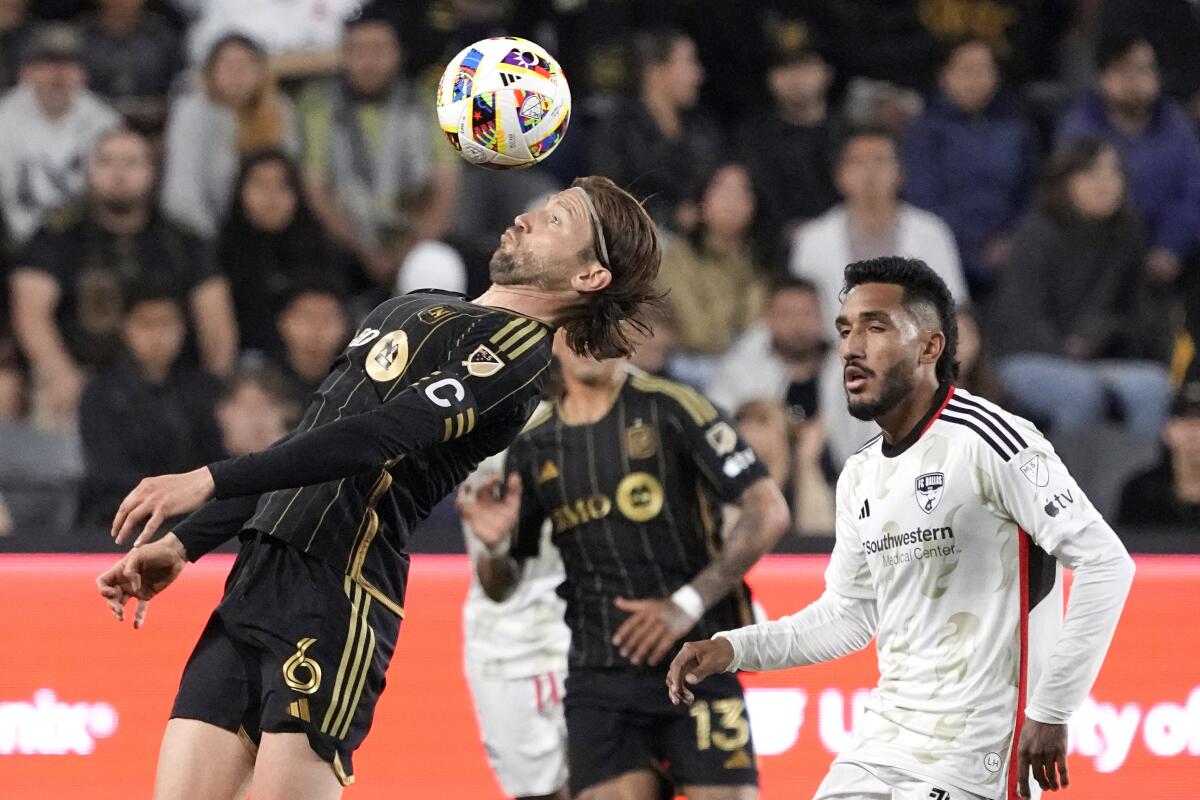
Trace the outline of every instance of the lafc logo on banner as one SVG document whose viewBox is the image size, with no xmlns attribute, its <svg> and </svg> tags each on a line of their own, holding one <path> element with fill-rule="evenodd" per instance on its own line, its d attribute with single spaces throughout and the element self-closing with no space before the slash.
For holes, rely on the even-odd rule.
<svg viewBox="0 0 1200 800">
<path fill-rule="evenodd" d="M 504 362 L 491 350 L 487 346 L 480 344 L 463 363 L 470 375 L 477 377 L 488 377 L 503 369 Z"/>
</svg>

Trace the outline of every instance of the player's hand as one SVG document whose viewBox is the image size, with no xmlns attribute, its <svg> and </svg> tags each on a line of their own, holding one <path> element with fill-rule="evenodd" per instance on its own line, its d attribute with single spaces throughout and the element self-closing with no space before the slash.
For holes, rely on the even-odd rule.
<svg viewBox="0 0 1200 800">
<path fill-rule="evenodd" d="M 695 626 L 696 620 L 692 619 L 669 598 L 640 600 L 629 600 L 618 597 L 615 601 L 616 608 L 631 615 L 615 632 L 612 641 L 622 655 L 636 665 L 642 664 L 657 665 L 676 642 Z"/>
<path fill-rule="evenodd" d="M 1042 790 L 1054 791 L 1067 788 L 1069 783 L 1067 765 L 1067 725 L 1042 723 L 1026 717 L 1018 745 L 1018 793 L 1021 798 L 1030 798 L 1029 777 L 1031 769 L 1034 778 Z"/>
<path fill-rule="evenodd" d="M 677 705 L 681 702 L 691 704 L 694 700 L 694 694 L 687 688 L 697 684 L 711 675 L 724 672 L 733 661 L 734 653 L 732 645 L 726 638 L 686 642 L 679 654 L 674 658 L 668 670 L 667 681 L 668 692 L 672 703 Z"/>
<path fill-rule="evenodd" d="M 140 523 L 146 523 L 134 543 L 136 547 L 153 539 L 163 522 L 169 518 L 196 510 L 211 496 L 215 488 L 212 475 L 206 466 L 186 473 L 166 475 L 143 479 L 126 497 L 119 507 L 110 532 L 117 543 L 124 543 Z"/>
<path fill-rule="evenodd" d="M 124 606 L 132 599 L 138 599 L 133 623 L 136 630 L 144 624 L 149 600 L 171 584 L 186 565 L 186 550 L 180 541 L 171 533 L 159 541 L 135 548 L 97 578 L 96 585 L 118 621 L 124 621 Z"/>
<path fill-rule="evenodd" d="M 456 497 L 456 506 L 462 520 L 474 536 L 490 549 L 496 548 L 510 536 L 517 523 L 520 505 L 522 483 L 520 477 L 513 472 L 507 480 L 503 496 L 498 492 L 501 480 L 498 475 L 485 479 L 472 488 L 465 484 L 459 490 Z"/>
</svg>

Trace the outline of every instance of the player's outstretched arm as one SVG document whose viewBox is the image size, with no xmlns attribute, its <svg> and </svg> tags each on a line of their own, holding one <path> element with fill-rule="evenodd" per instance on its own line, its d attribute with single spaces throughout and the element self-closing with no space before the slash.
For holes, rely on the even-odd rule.
<svg viewBox="0 0 1200 800">
<path fill-rule="evenodd" d="M 695 685 L 712 675 L 726 671 L 734 659 L 734 651 L 729 641 L 721 637 L 710 640 L 685 643 L 680 652 L 670 664 L 666 681 L 671 702 L 676 705 L 683 703 L 691 705 L 695 697 L 688 687 Z"/>
<path fill-rule="evenodd" d="M 519 581 L 519 567 L 509 554 L 508 547 L 517 524 L 520 508 L 522 485 L 520 477 L 514 472 L 505 480 L 503 496 L 500 492 L 501 478 L 497 476 L 485 479 L 472 489 L 464 484 L 456 495 L 456 506 L 468 533 L 484 545 L 485 551 L 475 561 L 474 567 L 485 594 L 495 602 L 501 602 L 509 596 Z"/>
<path fill-rule="evenodd" d="M 140 628 L 144 622 L 149 600 L 169 586 L 181 572 L 186 564 L 187 552 L 183 545 L 170 533 L 153 543 L 135 548 L 97 578 L 97 588 L 118 621 L 124 620 L 124 606 L 132 599 L 138 600 L 133 624 L 135 628 Z"/>
<path fill-rule="evenodd" d="M 693 628 L 704 612 L 740 583 L 746 572 L 773 547 L 790 522 L 786 503 L 772 479 L 764 477 L 757 480 L 742 492 L 738 500 L 740 516 L 710 564 L 669 598 L 636 600 L 618 598 L 615 602 L 618 609 L 630 615 L 615 632 L 613 642 L 632 663 L 654 665 L 660 662 L 679 639 Z"/>
</svg>

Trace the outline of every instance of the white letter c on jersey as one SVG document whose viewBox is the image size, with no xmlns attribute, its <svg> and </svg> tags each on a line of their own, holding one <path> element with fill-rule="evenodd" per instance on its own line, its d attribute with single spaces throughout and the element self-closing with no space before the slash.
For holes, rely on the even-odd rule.
<svg viewBox="0 0 1200 800">
<path fill-rule="evenodd" d="M 453 378 L 446 378 L 434 382 L 428 385 L 425 389 L 425 393 L 429 400 L 440 407 L 447 408 L 451 407 L 453 402 L 459 402 L 463 400 L 465 396 L 465 391 L 461 383 Z M 451 387 L 453 395 L 453 400 L 450 400 L 438 393 L 443 387 Z"/>
</svg>

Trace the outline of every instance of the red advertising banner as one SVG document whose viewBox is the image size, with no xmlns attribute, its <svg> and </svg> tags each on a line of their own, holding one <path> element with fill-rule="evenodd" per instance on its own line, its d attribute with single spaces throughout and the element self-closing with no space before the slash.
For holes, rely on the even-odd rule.
<svg viewBox="0 0 1200 800">
<path fill-rule="evenodd" d="M 159 741 L 184 662 L 221 590 L 231 559 L 214 556 L 188 568 L 176 585 L 152 605 L 146 626 L 138 631 L 114 621 L 94 589 L 94 578 L 113 558 L 97 556 L 1 556 L 0 563 L 0 795 L 3 799 L 120 800 L 150 797 Z M 1076 800 L 1123 797 L 1193 800 L 1200 768 L 1200 641 L 1193 616 L 1200 596 L 1200 557 L 1138 557 L 1138 572 L 1125 615 L 1092 696 L 1072 721 L 1071 788 L 1064 797 Z M 468 561 L 457 556 L 415 556 L 406 618 L 372 733 L 355 759 L 358 783 L 346 791 L 347 800 L 406 797 L 502 798 L 485 761 L 461 667 L 461 605 L 468 582 Z M 873 648 L 822 666 L 746 676 L 754 739 L 759 753 L 764 798 L 807 798 L 815 788 L 836 751 L 847 743 L 856 713 L 877 676 Z M 824 556 L 777 556 L 766 559 L 750 576 L 757 600 L 772 617 L 792 612 L 820 594 Z"/>
</svg>

